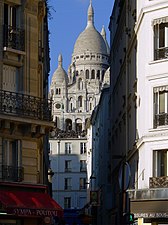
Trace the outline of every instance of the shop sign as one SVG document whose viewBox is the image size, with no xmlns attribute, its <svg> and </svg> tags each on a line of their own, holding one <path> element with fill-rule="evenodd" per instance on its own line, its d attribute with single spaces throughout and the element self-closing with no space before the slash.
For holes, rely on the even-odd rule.
<svg viewBox="0 0 168 225">
<path fill-rule="evenodd" d="M 168 213 L 164 212 L 159 212 L 161 213 L 134 213 L 134 217 L 137 218 L 168 218 Z"/>
<path fill-rule="evenodd" d="M 52 210 L 40 209 L 30 209 L 20 208 L 16 208 L 14 209 L 8 209 L 8 213 L 13 214 L 20 216 L 33 216 L 48 217 L 57 216 L 57 214 L 58 214 L 56 210 Z"/>
</svg>

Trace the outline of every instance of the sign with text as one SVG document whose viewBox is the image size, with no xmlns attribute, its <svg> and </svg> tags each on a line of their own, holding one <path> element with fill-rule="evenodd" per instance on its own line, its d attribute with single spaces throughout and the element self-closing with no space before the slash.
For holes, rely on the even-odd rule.
<svg viewBox="0 0 168 225">
<path fill-rule="evenodd" d="M 20 216 L 32 216 L 43 217 L 47 217 L 58 216 L 58 211 L 56 210 L 39 209 L 34 209 L 20 208 L 16 208 L 12 209 L 8 209 L 8 213 L 13 214 Z"/>
<path fill-rule="evenodd" d="M 156 213 L 134 213 L 134 217 L 137 218 L 168 218 L 168 213 L 166 212 L 159 212 L 161 213 L 158 212 Z"/>
</svg>

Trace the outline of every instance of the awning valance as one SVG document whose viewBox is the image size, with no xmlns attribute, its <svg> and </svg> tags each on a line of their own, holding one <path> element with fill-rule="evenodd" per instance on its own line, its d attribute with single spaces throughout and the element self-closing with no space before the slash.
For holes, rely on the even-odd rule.
<svg viewBox="0 0 168 225">
<path fill-rule="evenodd" d="M 154 93 L 166 91 L 168 91 L 168 85 L 166 85 L 164 86 L 155 87 L 154 89 Z"/>
<path fill-rule="evenodd" d="M 19 215 L 20 216 L 38 216 L 36 217 L 51 216 L 49 217 L 55 216 L 62 217 L 63 215 L 63 210 L 59 204 L 54 200 L 46 193 L 33 192 L 17 191 L 12 191 L 0 190 L 0 202 L 2 205 L 5 211 L 11 214 Z"/>
<path fill-rule="evenodd" d="M 168 21 L 168 16 L 160 18 L 158 18 L 153 20 L 152 24 L 154 25 L 152 26 L 163 23 L 167 23 Z"/>
</svg>

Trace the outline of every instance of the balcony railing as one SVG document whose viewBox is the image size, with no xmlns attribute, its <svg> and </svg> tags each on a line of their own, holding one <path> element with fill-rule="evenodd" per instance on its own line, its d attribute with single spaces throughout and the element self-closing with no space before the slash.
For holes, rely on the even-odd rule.
<svg viewBox="0 0 168 225">
<path fill-rule="evenodd" d="M 64 189 L 65 190 L 71 190 L 72 186 L 66 186 L 65 184 Z"/>
<path fill-rule="evenodd" d="M 167 113 L 164 113 L 160 114 L 156 114 L 154 118 L 154 128 L 159 127 L 157 126 L 161 126 L 168 125 L 168 114 Z"/>
<path fill-rule="evenodd" d="M 0 91 L 0 114 L 8 114 L 23 117 L 30 118 L 47 121 L 52 121 L 51 111 L 52 107 L 52 101 L 47 99 L 43 99 L 36 97 L 19 93 L 12 92 L 1 90 Z"/>
<path fill-rule="evenodd" d="M 3 43 L 5 48 L 6 47 L 11 48 L 16 50 L 25 51 L 25 33 L 23 29 L 17 28 L 10 26 L 4 25 L 4 38 Z"/>
<path fill-rule="evenodd" d="M 149 180 L 149 187 L 152 188 L 167 188 L 168 186 L 168 177 L 167 176 L 163 176 L 161 177 L 150 177 Z"/>
<path fill-rule="evenodd" d="M 155 52 L 155 60 L 163 59 L 168 58 L 168 47 L 161 47 L 163 48 L 156 49 Z"/>
<path fill-rule="evenodd" d="M 12 181 L 19 182 L 23 181 L 24 177 L 24 168 L 22 167 L 18 167 L 12 166 L 2 165 L 2 179 L 6 181 Z"/>
<path fill-rule="evenodd" d="M 73 170 L 70 168 L 65 168 L 65 172 L 71 172 Z"/>
</svg>

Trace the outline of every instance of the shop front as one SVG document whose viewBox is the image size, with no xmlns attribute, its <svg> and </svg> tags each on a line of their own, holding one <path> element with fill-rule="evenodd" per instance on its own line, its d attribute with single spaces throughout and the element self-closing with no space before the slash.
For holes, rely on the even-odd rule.
<svg viewBox="0 0 168 225">
<path fill-rule="evenodd" d="M 9 190 L 0 190 L 0 225 L 34 225 L 53 224 L 57 224 L 63 217 L 63 209 L 59 206 L 57 202 L 52 199 L 47 193 L 43 192 L 45 190 L 41 188 L 27 188 L 27 191 L 24 190 L 26 189 L 24 186 L 23 190 L 15 190 L 15 187 L 13 191 L 11 186 Z"/>
<path fill-rule="evenodd" d="M 130 212 L 134 214 L 134 218 L 136 223 L 139 225 L 143 225 L 147 224 L 149 225 L 168 224 L 168 189 L 166 188 L 158 189 L 149 189 L 133 191 L 129 191 L 130 201 Z"/>
</svg>

